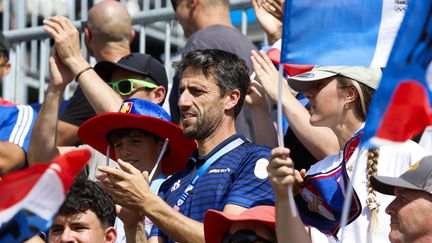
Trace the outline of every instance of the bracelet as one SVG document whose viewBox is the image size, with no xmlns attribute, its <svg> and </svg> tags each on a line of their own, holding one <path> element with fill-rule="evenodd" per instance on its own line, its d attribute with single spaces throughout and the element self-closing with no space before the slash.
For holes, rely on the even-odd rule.
<svg viewBox="0 0 432 243">
<path fill-rule="evenodd" d="M 78 73 L 75 77 L 75 81 L 78 82 L 79 77 L 85 72 L 91 69 L 92 69 L 94 68 L 90 66 L 86 68 L 85 68 Z"/>
</svg>

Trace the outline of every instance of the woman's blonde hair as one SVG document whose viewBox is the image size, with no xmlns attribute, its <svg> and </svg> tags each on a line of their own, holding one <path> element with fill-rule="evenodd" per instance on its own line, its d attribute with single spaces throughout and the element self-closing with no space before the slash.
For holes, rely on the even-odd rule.
<svg viewBox="0 0 432 243">
<path fill-rule="evenodd" d="M 354 87 L 356 90 L 358 94 L 359 99 L 357 99 L 355 105 L 355 109 L 360 118 L 364 121 L 366 120 L 367 111 L 371 101 L 373 95 L 375 91 L 374 89 L 370 87 L 349 78 L 341 76 L 338 76 L 337 80 L 340 88 L 345 88 Z"/>
<path fill-rule="evenodd" d="M 378 170 L 379 148 L 373 148 L 368 150 L 367 165 L 367 197 L 366 202 L 371 213 L 371 228 L 370 226 L 373 235 L 375 233 L 378 226 L 378 219 L 377 212 L 379 203 L 376 197 L 376 193 L 371 184 L 371 178 L 373 175 L 377 175 Z M 367 112 L 375 90 L 372 88 L 349 78 L 339 76 L 337 80 L 340 87 L 345 88 L 353 87 L 356 89 L 359 98 L 355 102 L 355 109 L 360 118 L 364 121 L 366 120 Z"/>
<path fill-rule="evenodd" d="M 378 220 L 377 211 L 380 204 L 379 203 L 376 197 L 376 193 L 372 186 L 371 182 L 371 178 L 373 175 L 377 175 L 378 170 L 379 148 L 373 148 L 368 150 L 367 167 L 367 197 L 366 202 L 371 213 L 371 230 L 373 235 L 375 233 L 378 226 Z"/>
</svg>

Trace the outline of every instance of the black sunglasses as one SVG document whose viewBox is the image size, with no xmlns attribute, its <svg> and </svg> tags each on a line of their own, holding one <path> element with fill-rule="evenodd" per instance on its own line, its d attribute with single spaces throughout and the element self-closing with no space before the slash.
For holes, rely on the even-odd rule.
<svg viewBox="0 0 432 243">
<path fill-rule="evenodd" d="M 233 233 L 226 233 L 223 238 L 222 243 L 273 243 L 277 241 L 273 241 L 265 239 L 257 235 L 254 231 L 250 230 L 239 230 L 232 234 Z"/>
</svg>

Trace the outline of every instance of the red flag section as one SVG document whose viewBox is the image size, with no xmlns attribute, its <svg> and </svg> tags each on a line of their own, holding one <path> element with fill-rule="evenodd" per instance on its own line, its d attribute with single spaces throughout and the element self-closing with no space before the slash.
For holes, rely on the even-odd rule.
<svg viewBox="0 0 432 243">
<path fill-rule="evenodd" d="M 429 102 L 428 92 L 422 84 L 414 80 L 405 80 L 400 83 L 396 89 L 388 108 L 384 114 L 381 125 L 380 125 L 376 135 L 378 138 L 395 142 L 403 142 L 415 136 L 423 131 L 426 126 L 432 124 L 432 111 Z"/>
<path fill-rule="evenodd" d="M 51 163 L 35 165 L 27 169 L 5 175 L 0 182 L 0 242 L 22 242 L 29 238 L 42 232 L 46 232 L 51 225 L 51 221 L 54 216 L 66 198 L 66 194 L 73 182 L 74 178 L 83 168 L 88 161 L 91 155 L 90 150 L 76 150 L 57 157 Z"/>
<path fill-rule="evenodd" d="M 308 65 L 288 64 L 284 64 L 283 67 L 284 67 L 284 71 L 288 73 L 289 76 L 294 76 L 311 70 L 314 66 L 312 65 Z M 276 48 L 272 48 L 267 51 L 267 55 L 274 64 L 279 65 L 280 63 L 280 59 L 281 51 Z"/>
</svg>

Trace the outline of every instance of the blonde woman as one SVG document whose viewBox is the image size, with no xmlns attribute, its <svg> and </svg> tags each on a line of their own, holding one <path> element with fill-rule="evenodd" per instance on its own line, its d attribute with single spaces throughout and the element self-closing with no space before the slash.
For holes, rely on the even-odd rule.
<svg viewBox="0 0 432 243">
<path fill-rule="evenodd" d="M 344 242 L 388 242 L 390 218 L 383 211 L 392 199 L 392 197 L 377 193 L 372 188 L 370 184 L 370 176 L 375 175 L 398 176 L 425 154 L 424 149 L 410 140 L 400 147 L 384 146 L 374 150 L 360 149 L 358 145 L 360 141 L 369 103 L 381 77 L 380 68 L 351 67 L 339 66 L 317 66 L 309 72 L 298 75 L 288 79 L 289 86 L 296 91 L 303 92 L 309 100 L 310 125 L 314 126 L 329 127 L 336 135 L 340 150 L 338 154 L 328 156 L 311 167 L 304 176 L 300 176 L 294 169 L 294 162 L 290 158 L 289 148 L 277 148 L 273 149 L 270 163 L 268 169 L 276 199 L 277 221 L 277 234 L 279 242 L 287 242 L 295 238 L 299 242 L 321 242 L 325 241 L 334 242 L 341 236 L 340 227 L 341 213 L 345 191 L 348 181 L 352 182 L 355 192 L 352 198 L 348 224 L 345 230 Z M 289 184 L 294 185 L 296 202 L 302 221 L 298 218 L 292 218 L 288 209 L 287 189 Z M 303 228 L 304 224 L 312 225 L 309 235 Z M 353 167 L 357 163 L 356 177 L 353 177 Z"/>
</svg>

